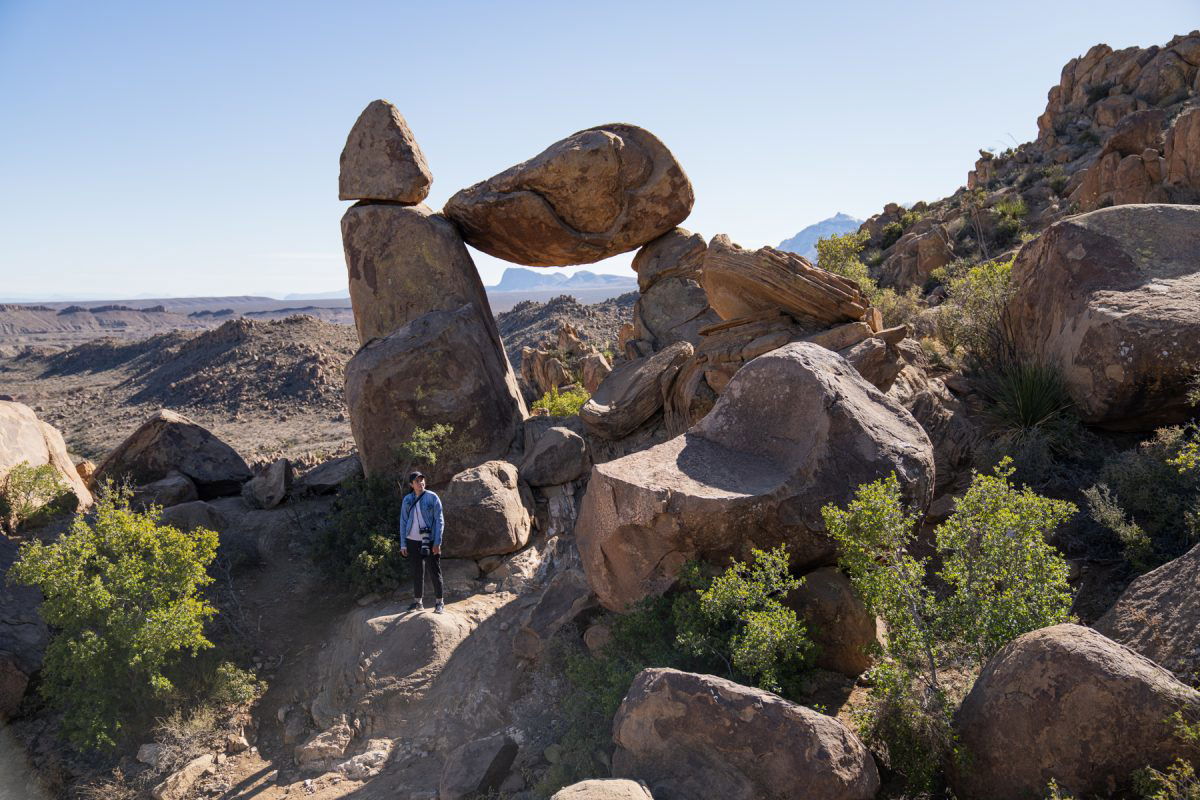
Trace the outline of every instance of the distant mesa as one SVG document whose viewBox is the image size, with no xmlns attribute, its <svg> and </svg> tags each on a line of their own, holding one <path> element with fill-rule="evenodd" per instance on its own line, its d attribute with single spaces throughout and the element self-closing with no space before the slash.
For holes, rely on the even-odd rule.
<svg viewBox="0 0 1200 800">
<path fill-rule="evenodd" d="M 840 212 L 831 217 L 804 228 L 792 237 L 781 242 L 777 249 L 788 252 L 794 253 L 815 262 L 817 255 L 816 246 L 817 240 L 856 231 L 861 227 L 863 221 Z"/>
<path fill-rule="evenodd" d="M 524 291 L 588 289 L 605 289 L 610 288 L 626 290 L 636 289 L 637 281 L 635 277 L 594 273 L 586 270 L 581 270 L 570 276 L 560 273 L 550 273 L 515 267 L 505 270 L 499 283 L 485 288 L 493 292 L 510 291 Z"/>
</svg>

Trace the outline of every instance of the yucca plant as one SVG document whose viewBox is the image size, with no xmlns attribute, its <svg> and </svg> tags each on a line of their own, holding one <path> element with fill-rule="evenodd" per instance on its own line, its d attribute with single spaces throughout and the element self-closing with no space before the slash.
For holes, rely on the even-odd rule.
<svg viewBox="0 0 1200 800">
<path fill-rule="evenodd" d="M 977 385 L 987 401 L 985 412 L 991 431 L 991 441 L 982 451 L 996 456 L 1009 455 L 1013 458 L 1020 480 L 1042 486 L 1052 480 L 1059 460 L 1076 456 L 1082 431 L 1064 380 L 1056 368 L 1038 363 L 1011 361 L 984 372 Z M 985 461 L 995 461 L 992 456 Z"/>
</svg>

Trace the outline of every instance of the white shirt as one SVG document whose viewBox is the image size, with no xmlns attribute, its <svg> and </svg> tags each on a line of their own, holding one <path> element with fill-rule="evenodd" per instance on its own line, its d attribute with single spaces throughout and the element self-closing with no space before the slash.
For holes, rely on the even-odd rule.
<svg viewBox="0 0 1200 800">
<path fill-rule="evenodd" d="M 422 534 L 421 529 L 426 527 L 420 510 L 419 498 L 414 501 L 411 526 L 407 538 L 420 541 L 428 541 L 428 534 Z"/>
</svg>

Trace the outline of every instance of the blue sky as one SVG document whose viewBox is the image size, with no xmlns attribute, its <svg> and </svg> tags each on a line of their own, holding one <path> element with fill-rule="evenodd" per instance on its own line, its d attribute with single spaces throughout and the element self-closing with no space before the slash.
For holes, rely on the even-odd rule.
<svg viewBox="0 0 1200 800">
<path fill-rule="evenodd" d="M 1001 148 L 1029 139 L 1063 63 L 1097 43 L 1148 46 L 1200 27 L 1200 0 L 1117 2 L 801 2 L 387 2 L 75 2 L 0 0 L 0 297 L 232 295 L 327 291 L 345 287 L 338 220 L 348 204 L 337 200 L 338 157 L 349 128 L 364 105 L 379 96 L 397 103 L 417 136 L 435 175 L 429 203 L 438 208 L 453 192 L 522 160 L 576 130 L 611 121 L 628 121 L 652 130 L 673 150 L 693 180 L 698 202 L 685 226 L 707 236 L 725 232 L 744 245 L 774 244 L 838 210 L 864 218 L 885 204 L 941 197 L 963 183 L 980 147 Z M 486 283 L 495 283 L 505 263 L 479 255 L 476 260 Z M 589 268 L 625 273 L 627 255 Z"/>
</svg>

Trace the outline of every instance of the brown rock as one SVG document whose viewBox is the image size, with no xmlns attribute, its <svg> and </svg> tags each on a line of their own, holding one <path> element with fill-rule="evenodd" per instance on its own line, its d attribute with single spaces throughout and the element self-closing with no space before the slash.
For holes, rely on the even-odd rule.
<svg viewBox="0 0 1200 800">
<path fill-rule="evenodd" d="M 346 482 L 359 478 L 363 475 L 361 462 L 357 454 L 325 461 L 302 475 L 294 484 L 297 495 L 312 494 L 318 495 L 333 493 Z"/>
<path fill-rule="evenodd" d="M 283 502 L 291 491 L 294 471 L 290 461 L 285 458 L 280 458 L 271 463 L 265 471 L 243 485 L 242 496 L 252 508 L 266 509 L 273 508 Z"/>
<path fill-rule="evenodd" d="M 542 654 L 547 643 L 566 626 L 576 620 L 583 614 L 596 608 L 596 599 L 584 575 L 576 568 L 558 572 L 549 582 L 535 603 L 526 614 L 512 641 L 514 653 L 524 659 L 536 659 Z"/>
<path fill-rule="evenodd" d="M 910 414 L 870 385 L 839 356 L 811 343 L 792 343 L 753 360 L 739 370 L 707 416 L 685 434 L 644 451 L 594 466 L 576 526 L 576 538 L 587 576 L 601 603 L 614 611 L 671 587 L 682 564 L 694 557 L 719 563 L 749 557 L 749 549 L 787 543 L 795 564 L 829 564 L 835 557 L 834 544 L 825 534 L 819 508 L 830 502 L 845 504 L 859 485 L 896 471 L 910 507 L 923 511 L 929 503 L 934 475 L 932 445 Z"/>
<path fill-rule="evenodd" d="M 612 371 L 612 366 L 604 355 L 598 352 L 593 352 L 581 357 L 579 364 L 580 379 L 585 390 L 592 394 L 596 392 L 602 382 Z"/>
<path fill-rule="evenodd" d="M 1166 182 L 1172 186 L 1196 190 L 1200 190 L 1200 107 L 1193 107 L 1178 116 L 1171 125 L 1166 138 Z"/>
<path fill-rule="evenodd" d="M 453 752 L 446 761 L 439 787 L 438 800 L 467 800 L 496 791 L 513 764 L 519 750 L 517 742 L 504 733 L 497 733 L 490 736 L 464 744 Z"/>
<path fill-rule="evenodd" d="M 171 471 L 165 478 L 135 488 L 130 504 L 135 508 L 144 509 L 152 505 L 163 508 L 198 500 L 199 496 L 195 484 L 185 475 L 177 471 Z"/>
<path fill-rule="evenodd" d="M 905 364 L 896 346 L 887 342 L 882 337 L 874 336 L 839 352 L 867 381 L 884 393 L 889 390 L 895 379 Z"/>
<path fill-rule="evenodd" d="M 1180 680 L 1191 681 L 1200 671 L 1200 544 L 1185 554 L 1136 579 L 1121 595 L 1113 607 L 1093 626 L 1101 633 L 1119 643 L 1125 645 L 1174 673 Z"/>
<path fill-rule="evenodd" d="M 29 676 L 20 666 L 14 656 L 4 652 L 0 652 L 0 723 L 4 722 L 17 713 L 19 709 L 29 682 Z"/>
<path fill-rule="evenodd" d="M 523 347 L 521 351 L 521 376 L 539 396 L 552 390 L 567 386 L 575 382 L 575 378 L 565 364 L 550 351 L 539 350 L 529 347 Z"/>
<path fill-rule="evenodd" d="M 1190 413 L 1186 386 L 1200 355 L 1200 206 L 1128 205 L 1104 209 L 1058 222 L 1020 251 L 1013 268 L 1014 293 L 1007 310 L 1019 352 L 1027 359 L 1045 361 L 1059 367 L 1084 422 L 1122 429 L 1141 430 L 1184 420 Z"/>
<path fill-rule="evenodd" d="M 692 346 L 686 342 L 679 342 L 650 357 L 625 362 L 611 372 L 581 409 L 579 416 L 591 432 L 606 439 L 619 439 L 631 433 L 648 420 L 662 407 L 666 396 L 679 369 L 694 352 Z"/>
<path fill-rule="evenodd" d="M 78 501 L 79 507 L 84 508 L 91 505 L 93 498 L 83 479 L 79 475 L 67 452 L 66 446 L 61 434 L 55 427 L 41 421 L 30 407 L 14 401 L 0 400 L 0 475 L 6 473 L 13 467 L 23 463 L 36 467 L 48 464 L 52 465 Z"/>
<path fill-rule="evenodd" d="M 550 800 L 654 800 L 647 787 L 637 782 L 623 779 L 592 779 L 579 782 L 563 788 L 554 794 Z"/>
<path fill-rule="evenodd" d="M 1103 152 L 1116 152 L 1122 156 L 1139 155 L 1149 148 L 1161 149 L 1166 112 L 1156 107 L 1131 113 L 1124 117 L 1117 123 L 1105 142 Z"/>
<path fill-rule="evenodd" d="M 951 776 L 957 795 L 985 800 L 1042 796 L 1051 778 L 1067 793 L 1077 796 L 1111 795 L 1128 788 L 1132 772 L 1146 766 L 1165 769 L 1174 758 L 1188 753 L 1167 719 L 1175 712 L 1200 713 L 1200 693 L 1175 680 L 1171 673 L 1093 630 L 1069 623 L 1026 633 L 999 651 L 987 664 L 954 718 L 959 746 L 966 757 L 961 768 Z"/>
<path fill-rule="evenodd" d="M 487 323 L 498 346 L 499 338 L 479 275 L 459 233 L 450 222 L 424 205 L 410 207 L 374 204 L 359 204 L 348 209 L 342 219 L 342 236 L 349 278 L 349 291 L 360 343 L 387 336 L 422 315 L 431 311 L 453 311 L 465 304 L 470 304 Z"/>
<path fill-rule="evenodd" d="M 823 328 L 834 324 L 862 319 L 869 304 L 856 283 L 813 266 L 802 257 L 767 247 L 754 251 L 747 251 L 736 245 L 722 233 L 711 241 L 704 260 L 702 282 L 711 306 L 722 319 L 731 320 L 774 309 L 782 309 L 815 328 Z"/>
<path fill-rule="evenodd" d="M 586 441 L 580 435 L 565 427 L 555 426 L 550 428 L 541 435 L 532 449 L 527 451 L 520 467 L 521 477 L 532 486 L 536 487 L 566 484 L 583 476 L 592 465 Z"/>
<path fill-rule="evenodd" d="M 871 800 L 881 786 L 874 759 L 860 740 L 839 721 L 761 690 L 750 688 L 710 675 L 700 675 L 668 669 L 646 669 L 636 677 L 613 721 L 613 776 L 644 781 L 658 800 L 690 800 L 702 797 L 718 797 L 733 800 L 759 800 L 765 798 Z"/>
<path fill-rule="evenodd" d="M 396 448 L 408 440 L 416 428 L 448 423 L 454 428 L 451 450 L 433 466 L 424 468 L 434 485 L 468 466 L 506 454 L 526 412 L 506 357 L 493 338 L 491 329 L 471 305 L 465 305 L 452 312 L 436 311 L 425 314 L 384 338 L 367 342 L 346 366 L 346 398 L 352 429 L 366 475 L 389 474 L 404 467 L 397 460 Z"/>
<path fill-rule="evenodd" d="M 183 800 L 190 792 L 194 784 L 204 775 L 212 771 L 215 763 L 215 755 L 208 753 L 194 759 L 153 788 L 152 793 L 154 800 Z"/>
<path fill-rule="evenodd" d="M 532 499 L 518 484 L 518 472 L 516 466 L 504 461 L 490 461 L 456 474 L 440 494 L 448 524 L 443 544 L 443 552 L 447 558 L 477 558 L 508 553 L 518 550 L 529 541 Z"/>
<path fill-rule="evenodd" d="M 971 419 L 964 404 L 950 393 L 941 379 L 929 378 L 922 365 L 923 359 L 915 342 L 917 351 L 897 376 L 887 394 L 910 412 L 925 431 L 933 443 L 936 475 L 935 496 L 951 490 L 957 482 L 968 474 L 975 462 L 974 455 L 982 432 Z M 905 352 L 906 341 L 899 349 Z"/>
<path fill-rule="evenodd" d="M 154 414 L 106 457 L 97 470 L 96 479 L 98 486 L 108 479 L 118 483 L 125 479 L 135 484 L 144 484 L 159 480 L 176 470 L 189 478 L 195 485 L 200 498 L 205 499 L 239 493 L 242 484 L 253 476 L 249 468 L 235 450 L 206 429 L 177 413 L 164 409 Z"/>
<path fill-rule="evenodd" d="M 955 258 L 949 235 L 943 225 L 936 225 L 923 232 L 914 231 L 904 234 L 889 251 L 888 258 L 879 266 L 879 285 L 905 292 L 914 287 L 922 287 L 934 271 L 949 264 Z"/>
<path fill-rule="evenodd" d="M 643 246 L 633 259 L 632 267 L 638 276 L 639 291 L 645 293 L 661 279 L 672 277 L 696 278 L 702 268 L 707 246 L 702 236 L 681 228 L 675 228 Z"/>
<path fill-rule="evenodd" d="M 651 133 L 628 124 L 612 124 L 584 130 L 556 143 L 537 156 L 452 196 L 444 213 L 461 228 L 468 243 L 498 258 L 531 266 L 561 266 L 590 263 L 636 248 L 671 230 L 689 214 L 694 200 L 690 182 L 670 151 Z"/>
<path fill-rule="evenodd" d="M 700 342 L 700 330 L 721 320 L 709 306 L 706 292 L 694 278 L 669 276 L 661 278 L 640 296 L 634 307 L 634 323 L 638 338 L 651 342 L 657 351 L 676 342 L 688 342 L 694 346 Z"/>
<path fill-rule="evenodd" d="M 788 596 L 787 603 L 807 625 L 809 635 L 817 646 L 816 666 L 856 678 L 873 664 L 871 648 L 879 642 L 879 632 L 876 618 L 870 614 L 847 577 L 833 566 L 820 568 L 804 575 L 802 585 Z"/>
<path fill-rule="evenodd" d="M 324 772 L 333 767 L 336 762 L 341 761 L 354 736 L 354 730 L 342 719 L 326 731 L 316 734 L 304 743 L 294 748 L 294 759 L 296 766 L 303 770 Z"/>
<path fill-rule="evenodd" d="M 182 531 L 189 531 L 199 528 L 222 532 L 228 527 L 228 521 L 222 513 L 214 506 L 208 502 L 196 500 L 164 508 L 159 518 L 160 524 L 173 527 Z"/>
<path fill-rule="evenodd" d="M 375 100 L 365 108 L 350 131 L 340 159 L 339 200 L 375 200 L 414 204 L 422 202 L 429 193 L 432 176 L 422 152 L 405 120 L 396 107 L 384 100 Z"/>
</svg>

